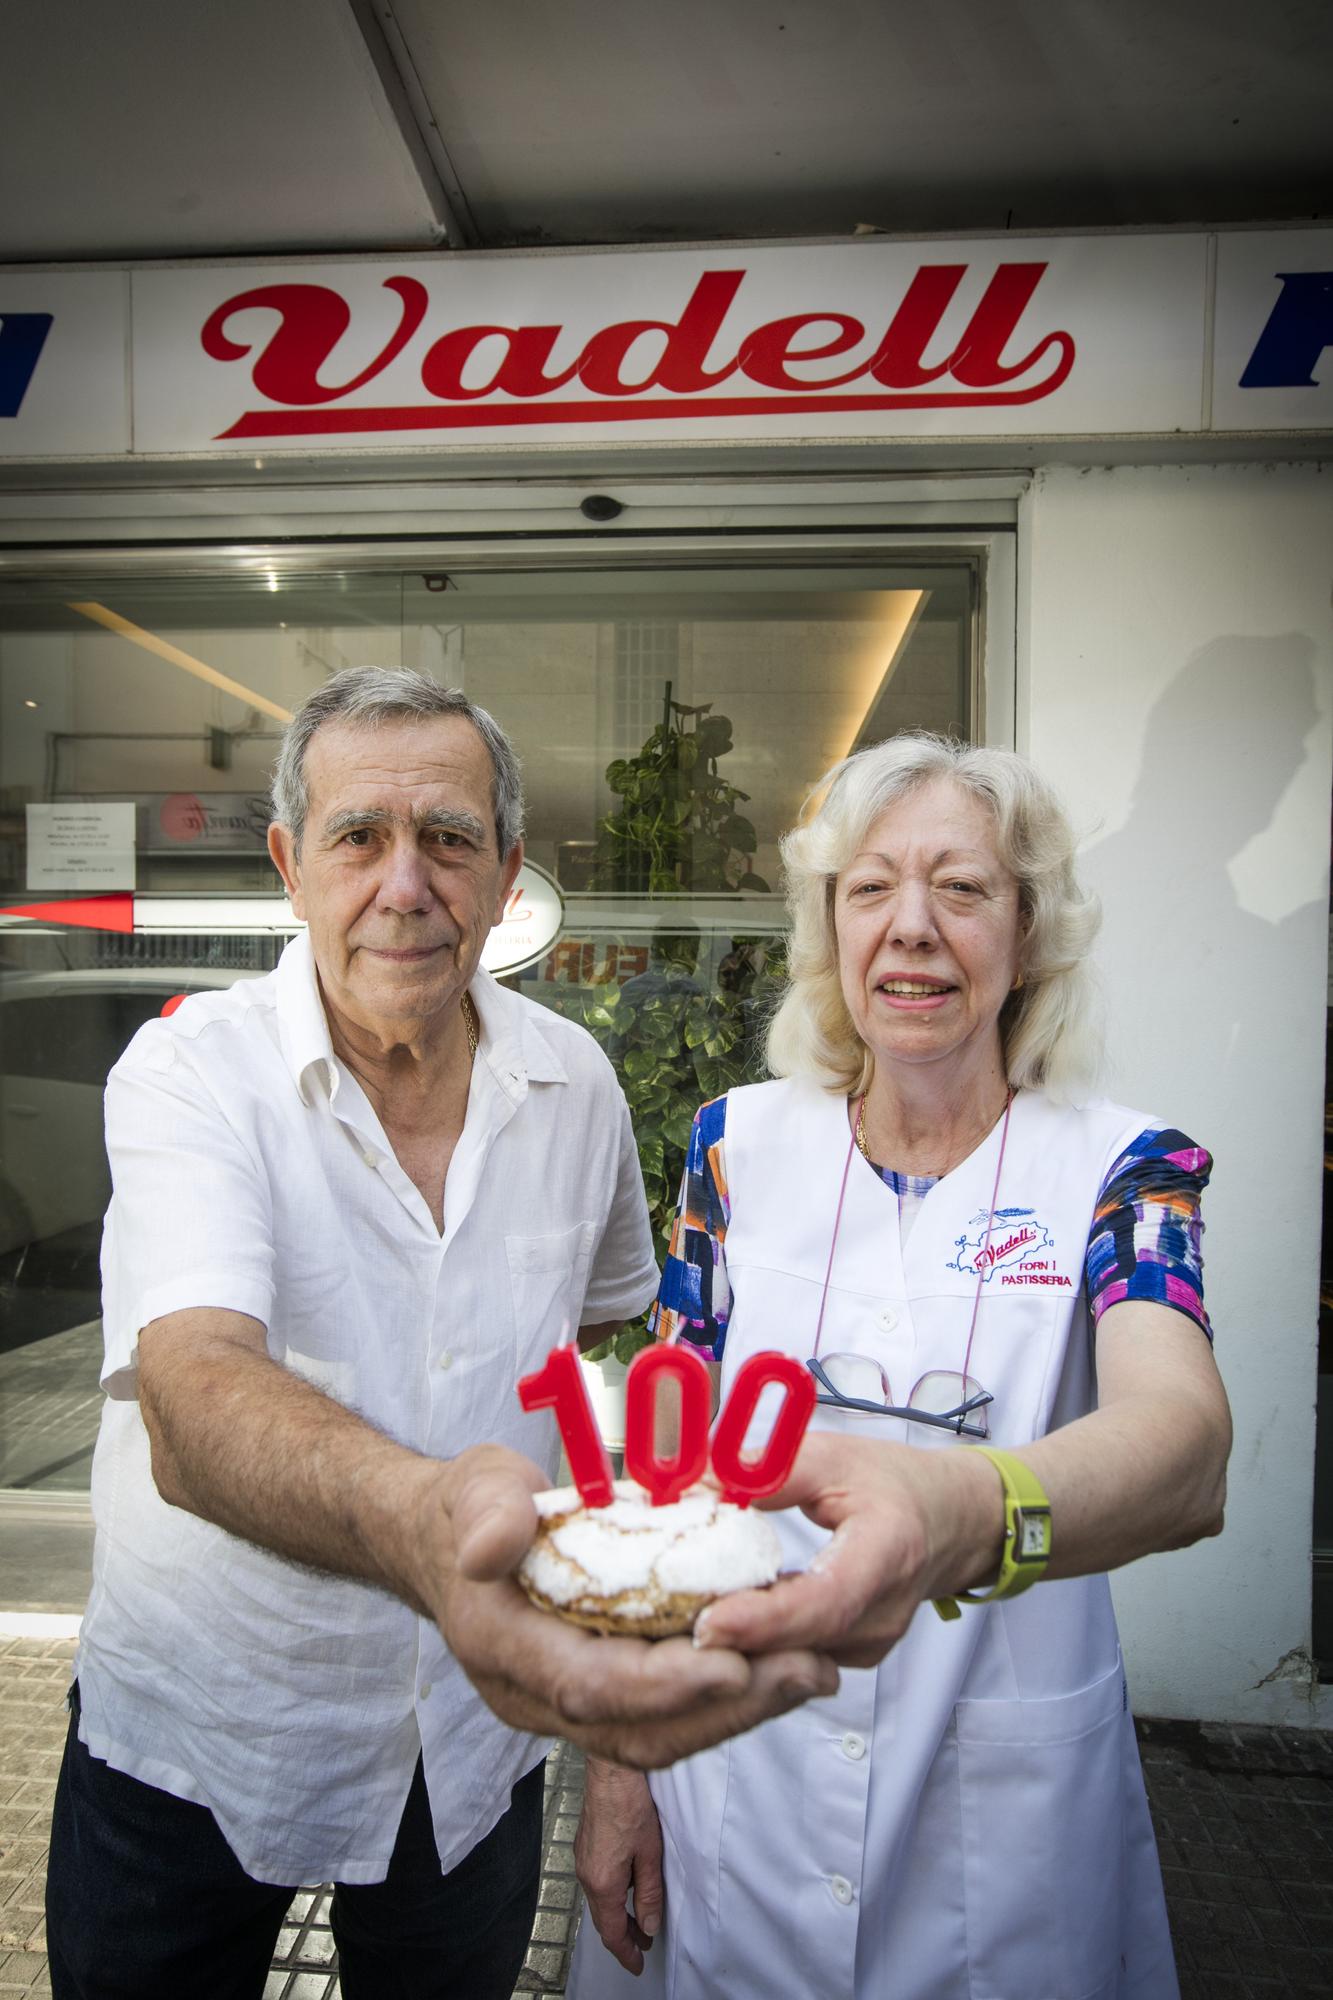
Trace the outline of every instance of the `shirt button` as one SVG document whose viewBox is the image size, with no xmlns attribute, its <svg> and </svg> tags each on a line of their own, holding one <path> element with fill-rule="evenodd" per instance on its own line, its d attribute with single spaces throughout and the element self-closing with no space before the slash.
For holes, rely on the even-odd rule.
<svg viewBox="0 0 1333 2000">
<path fill-rule="evenodd" d="M 362 1154 L 363 1163 L 370 1167 L 376 1166 L 378 1157 L 376 1153 L 367 1149 L 363 1149 Z"/>
<path fill-rule="evenodd" d="M 852 1903 L 854 1896 L 853 1886 L 848 1879 L 840 1875 L 835 1875 L 830 1880 L 829 1887 L 836 1902 L 845 1907 Z"/>
<path fill-rule="evenodd" d="M 442 1370 L 447 1370 L 453 1365 L 453 1357 L 450 1351 L 445 1351 L 440 1354 L 437 1365 Z"/>
<path fill-rule="evenodd" d="M 850 1732 L 842 1737 L 840 1746 L 845 1757 L 850 1760 L 857 1761 L 863 1758 L 866 1754 L 867 1746 L 865 1739 L 858 1734 Z"/>
<path fill-rule="evenodd" d="M 420 1689 L 420 1698 L 423 1700 L 428 1699 L 431 1694 L 433 1684 L 427 1681 L 422 1683 Z"/>
<path fill-rule="evenodd" d="M 878 1323 L 884 1331 L 892 1331 L 898 1323 L 898 1314 L 894 1308 L 887 1306 L 880 1311 L 878 1318 Z"/>
</svg>

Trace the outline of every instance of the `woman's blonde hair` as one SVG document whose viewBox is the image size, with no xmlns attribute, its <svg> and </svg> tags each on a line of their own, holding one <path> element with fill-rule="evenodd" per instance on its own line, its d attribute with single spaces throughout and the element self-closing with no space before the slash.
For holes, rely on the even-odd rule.
<svg viewBox="0 0 1333 2000">
<path fill-rule="evenodd" d="M 1087 956 L 1100 922 L 1100 905 L 1075 877 L 1075 836 L 1056 793 L 1025 759 L 1009 751 L 971 746 L 915 731 L 862 750 L 831 768 L 809 793 L 797 826 L 780 842 L 791 918 L 788 986 L 771 1020 L 766 1055 L 772 1074 L 803 1076 L 830 1090 L 858 1093 L 868 1087 L 874 1060 L 852 1023 L 841 988 L 834 920 L 835 883 L 883 812 L 905 796 L 937 780 L 950 780 L 990 810 L 995 820 L 997 855 L 1016 880 L 1023 923 L 1022 986 L 1008 996 L 999 1023 L 1008 1078 L 1013 1087 L 1041 1087 L 1054 1097 L 1070 1097 L 1093 1080 L 1100 1059 L 1100 1039 Z"/>
</svg>

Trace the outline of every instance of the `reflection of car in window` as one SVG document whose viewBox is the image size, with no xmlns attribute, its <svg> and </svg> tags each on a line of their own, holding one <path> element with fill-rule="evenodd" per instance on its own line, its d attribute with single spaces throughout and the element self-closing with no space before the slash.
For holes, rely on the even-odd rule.
<svg viewBox="0 0 1333 2000">
<path fill-rule="evenodd" d="M 232 969 L 155 966 L 6 975 L 0 982 L 0 1256 L 51 1239 L 79 1226 L 100 1223 L 110 1197 L 110 1178 L 104 1149 L 102 1100 L 107 1075 L 137 1030 L 175 995 L 208 987 L 225 987 L 250 974 Z"/>
</svg>

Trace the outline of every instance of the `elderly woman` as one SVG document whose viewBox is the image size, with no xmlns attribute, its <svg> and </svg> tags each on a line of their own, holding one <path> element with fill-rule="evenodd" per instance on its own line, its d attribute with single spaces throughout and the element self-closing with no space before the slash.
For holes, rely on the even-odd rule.
<svg viewBox="0 0 1333 2000">
<path fill-rule="evenodd" d="M 1162 1120 L 1082 1093 L 1092 1064 L 1085 959 L 1098 914 L 1075 880 L 1071 829 L 1045 782 L 1017 755 L 906 735 L 848 758 L 824 778 L 784 849 L 793 919 L 790 985 L 767 1044 L 775 1081 L 735 1090 L 699 1111 L 656 1320 L 660 1336 L 690 1340 L 721 1365 L 722 1394 L 748 1353 L 779 1347 L 813 1370 L 821 1401 L 779 1524 L 794 1580 L 714 1606 L 697 1639 L 746 1647 L 822 1641 L 844 1667 L 839 1692 L 652 1777 L 592 1762 L 578 1856 L 589 1903 L 570 1995 L 616 1993 L 630 1971 L 675 2000 L 1053 2000 L 1169 2000 L 1178 1987 L 1105 1571 L 1219 1530 L 1230 1425 L 1201 1296 L 1199 1200 L 1210 1158 Z"/>
</svg>

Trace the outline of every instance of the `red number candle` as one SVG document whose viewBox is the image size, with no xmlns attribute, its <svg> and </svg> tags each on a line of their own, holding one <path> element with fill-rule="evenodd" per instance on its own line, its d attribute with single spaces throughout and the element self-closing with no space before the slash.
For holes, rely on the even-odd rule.
<svg viewBox="0 0 1333 2000">
<path fill-rule="evenodd" d="M 661 1345 L 638 1353 L 631 1364 L 627 1379 L 625 1464 L 627 1473 L 650 1493 L 654 1505 L 669 1504 L 702 1476 L 707 1462 L 711 1393 L 707 1365 L 691 1347 L 681 1345 Z M 680 1384 L 679 1442 L 674 1458 L 658 1458 L 655 1438 L 658 1391 L 664 1377 L 672 1377 Z"/>
<path fill-rule="evenodd" d="M 586 1506 L 595 1507 L 609 1505 L 613 1498 L 613 1470 L 595 1419 L 576 1348 L 569 1344 L 552 1349 L 541 1372 L 519 1379 L 518 1394 L 523 1408 L 528 1412 L 553 1408 L 574 1481 Z"/>
<path fill-rule="evenodd" d="M 816 1402 L 815 1379 L 803 1365 L 792 1358 L 768 1350 L 751 1356 L 739 1369 L 714 1432 L 712 1444 L 712 1465 L 725 1499 L 744 1508 L 751 1500 L 774 1493 L 785 1483 Z M 761 1393 L 771 1382 L 783 1385 L 785 1392 L 782 1405 L 764 1450 L 753 1462 L 742 1458 L 742 1446 Z"/>
</svg>

